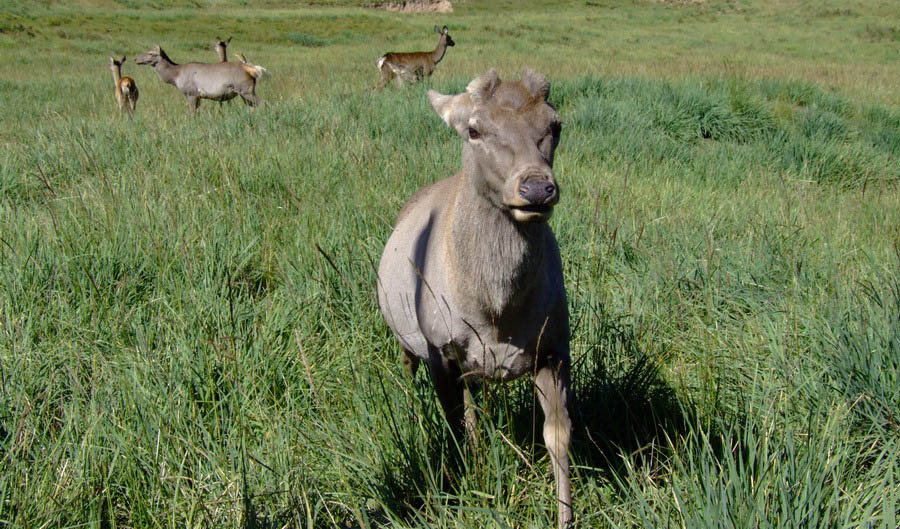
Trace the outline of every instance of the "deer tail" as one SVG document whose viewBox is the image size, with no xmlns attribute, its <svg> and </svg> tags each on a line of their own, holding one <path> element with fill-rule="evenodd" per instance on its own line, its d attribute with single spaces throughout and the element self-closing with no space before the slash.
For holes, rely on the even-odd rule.
<svg viewBox="0 0 900 529">
<path fill-rule="evenodd" d="M 130 78 L 126 78 L 120 83 L 120 88 L 122 95 L 128 97 L 134 92 L 136 88 L 134 82 Z"/>
<path fill-rule="evenodd" d="M 248 74 L 252 77 L 257 80 L 267 77 L 271 77 L 270 72 L 265 68 L 261 66 L 248 63 L 242 63 L 241 65 Z"/>
</svg>

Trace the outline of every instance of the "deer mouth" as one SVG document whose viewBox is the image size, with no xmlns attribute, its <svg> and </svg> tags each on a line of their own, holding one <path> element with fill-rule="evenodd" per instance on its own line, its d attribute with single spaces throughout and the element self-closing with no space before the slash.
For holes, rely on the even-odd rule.
<svg viewBox="0 0 900 529">
<path fill-rule="evenodd" d="M 524 212 L 535 213 L 548 213 L 552 212 L 553 206 L 548 204 L 530 204 L 522 206 L 513 206 L 513 209 L 519 210 Z"/>
<path fill-rule="evenodd" d="M 549 204 L 527 204 L 519 206 L 509 206 L 513 219 L 519 222 L 545 222 L 552 216 L 553 210 L 553 205 Z"/>
</svg>

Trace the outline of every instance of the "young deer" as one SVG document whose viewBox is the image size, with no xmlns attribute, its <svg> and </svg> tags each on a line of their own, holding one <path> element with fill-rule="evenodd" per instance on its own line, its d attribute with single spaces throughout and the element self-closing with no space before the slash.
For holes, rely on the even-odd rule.
<svg viewBox="0 0 900 529">
<path fill-rule="evenodd" d="M 471 436 L 475 420 L 467 379 L 476 377 L 506 381 L 534 372 L 537 396 L 544 414 L 543 437 L 551 457 L 558 501 L 558 524 L 563 529 L 572 519 L 568 450 L 571 426 L 567 408 L 570 397 L 569 322 L 560 255 L 555 237 L 547 223 L 560 194 L 551 168 L 562 125 L 556 112 L 546 101 L 550 85 L 543 76 L 526 69 L 520 82 L 502 82 L 493 69 L 473 80 L 458 96 L 427 92 L 433 109 L 464 139 L 461 171 L 420 190 L 403 206 L 378 267 L 377 293 L 380 310 L 405 352 L 404 360 L 413 373 L 424 360 L 448 420 L 457 429 L 465 425 Z"/>
<path fill-rule="evenodd" d="M 224 41 L 217 37 L 214 44 L 214 51 L 216 52 L 220 62 L 227 62 L 227 47 L 233 37 L 230 37 Z"/>
<path fill-rule="evenodd" d="M 130 77 L 121 77 L 121 67 L 126 61 L 124 54 L 121 60 L 117 60 L 109 55 L 109 68 L 113 74 L 115 84 L 114 93 L 120 111 L 128 111 L 130 116 L 134 112 L 139 95 L 138 89 L 135 81 Z"/>
<path fill-rule="evenodd" d="M 262 77 L 270 75 L 264 67 L 245 63 L 226 62 L 210 63 L 193 63 L 175 64 L 158 45 L 135 59 L 135 63 L 151 65 L 155 70 L 162 81 L 176 86 L 187 99 L 189 107 L 193 110 L 197 111 L 201 99 L 208 99 L 218 101 L 227 101 L 239 95 L 247 105 L 253 107 L 263 102 L 255 94 L 256 83 Z"/>
<path fill-rule="evenodd" d="M 448 47 L 456 44 L 449 35 L 447 27 L 439 28 L 435 24 L 434 29 L 439 35 L 439 39 L 436 49 L 430 52 L 388 53 L 379 58 L 376 63 L 381 75 L 377 88 L 383 88 L 392 78 L 396 78 L 398 85 L 402 85 L 403 81 L 412 82 L 418 81 L 425 77 L 431 76 L 437 63 L 441 61 Z"/>
</svg>

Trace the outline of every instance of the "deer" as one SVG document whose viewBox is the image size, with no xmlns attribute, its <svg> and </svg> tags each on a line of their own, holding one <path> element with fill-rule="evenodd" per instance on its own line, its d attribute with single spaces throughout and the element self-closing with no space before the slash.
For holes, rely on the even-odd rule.
<svg viewBox="0 0 900 529">
<path fill-rule="evenodd" d="M 116 101 L 120 111 L 128 111 L 129 115 L 133 115 L 139 95 L 139 93 L 136 82 L 130 77 L 122 77 L 121 72 L 121 67 L 127 60 L 124 54 L 120 60 L 116 60 L 113 56 L 109 56 L 109 69 L 112 71 L 115 85 L 114 92 Z"/>
<path fill-rule="evenodd" d="M 158 45 L 136 58 L 136 64 L 151 65 L 161 80 L 177 87 L 187 99 L 188 105 L 193 110 L 197 112 L 201 98 L 217 101 L 227 101 L 239 95 L 249 107 L 254 107 L 264 102 L 254 94 L 257 80 L 269 75 L 268 71 L 261 66 L 244 63 L 227 62 L 209 63 L 193 63 L 175 64 Z"/>
<path fill-rule="evenodd" d="M 230 36 L 227 40 L 222 40 L 217 36 L 213 48 L 220 60 L 220 62 L 228 62 L 227 57 L 227 47 L 232 39 Z M 246 64 L 250 64 L 246 57 L 240 53 L 236 53 L 235 55 L 240 63 Z M 265 75 L 269 75 L 267 70 Z"/>
<path fill-rule="evenodd" d="M 376 288 L 380 312 L 403 350 L 403 362 L 412 375 L 424 361 L 447 421 L 459 434 L 463 426 L 474 444 L 475 411 L 469 382 L 483 380 L 508 381 L 533 372 L 536 395 L 544 414 L 543 439 L 548 450 L 555 479 L 559 529 L 566 527 L 573 519 L 568 455 L 571 429 L 568 407 L 572 397 L 570 386 L 569 319 L 560 254 L 555 236 L 547 223 L 561 195 L 552 168 L 561 130 L 559 115 L 547 101 L 551 84 L 541 74 L 525 69 L 520 81 L 503 82 L 493 68 L 470 82 L 463 93 L 448 96 L 429 89 L 427 94 L 434 111 L 463 138 L 461 170 L 416 192 L 399 213 L 378 265 Z"/>
<path fill-rule="evenodd" d="M 403 81 L 412 82 L 420 81 L 425 77 L 430 77 L 438 63 L 443 59 L 448 46 L 455 46 L 455 43 L 449 34 L 447 26 L 440 28 L 435 24 L 434 31 L 440 35 L 437 46 L 432 52 L 412 52 L 402 53 L 390 52 L 380 57 L 376 63 L 381 75 L 376 88 L 383 88 L 388 81 L 395 78 L 398 86 L 402 86 Z"/>
<path fill-rule="evenodd" d="M 230 37 L 226 40 L 221 40 L 217 35 L 213 48 L 219 58 L 220 62 L 227 62 L 227 47 L 233 37 Z"/>
</svg>

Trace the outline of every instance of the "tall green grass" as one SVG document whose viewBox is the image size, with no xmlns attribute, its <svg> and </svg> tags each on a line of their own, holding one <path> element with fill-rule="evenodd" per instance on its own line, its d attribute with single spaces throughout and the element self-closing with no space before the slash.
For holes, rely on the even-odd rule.
<svg viewBox="0 0 900 529">
<path fill-rule="evenodd" d="M 866 24 L 887 7 L 874 3 L 788 9 L 763 1 L 674 7 L 627 2 L 551 5 L 560 21 L 576 21 L 567 40 L 547 35 L 550 20 L 537 2 L 514 16 L 497 6 L 461 4 L 446 22 L 458 43 L 426 84 L 375 92 L 374 57 L 391 48 L 430 44 L 431 16 L 402 17 L 349 7 L 247 8 L 228 2 L 224 10 L 161 2 L 117 6 L 85 2 L 79 15 L 65 5 L 13 6 L 4 17 L 27 29 L 0 33 L 0 335 L 0 522 L 13 527 L 548 527 L 556 523 L 552 481 L 530 380 L 481 388 L 477 450 L 455 444 L 424 374 L 410 379 L 399 365 L 399 347 L 380 318 L 374 294 L 375 266 L 398 209 L 416 189 L 457 170 L 460 141 L 428 107 L 425 90 L 461 91 L 474 73 L 495 64 L 506 78 L 528 63 L 548 75 L 564 127 L 556 168 L 563 199 L 551 222 L 561 244 L 572 318 L 575 510 L 581 527 L 896 527 L 898 512 L 898 435 L 900 351 L 900 209 L 897 196 L 900 111 L 894 104 L 831 49 L 829 59 L 840 83 L 783 71 L 815 72 L 818 62 L 793 56 L 754 72 L 754 56 L 680 74 L 649 56 L 669 45 L 691 46 L 676 29 L 704 21 L 740 32 L 762 20 L 774 28 L 760 38 L 783 39 L 782 26 L 808 17 L 814 28 Z M 171 42 L 173 57 L 214 57 L 203 36 L 225 33 L 218 21 L 239 30 L 232 47 L 275 73 L 258 88 L 266 107 L 205 103 L 193 118 L 178 93 L 129 62 L 142 94 L 134 120 L 115 115 L 105 55 Z M 541 34 L 551 52 L 593 40 L 599 15 L 609 24 L 605 44 L 644 35 L 620 66 L 599 66 L 583 55 L 555 55 L 526 45 Z M 863 64 L 879 64 L 880 42 L 853 43 Z M 803 49 L 810 34 L 799 31 L 787 44 Z M 484 25 L 508 35 L 489 44 Z M 111 19 L 124 29 L 99 31 Z"/>
</svg>

